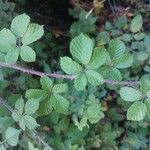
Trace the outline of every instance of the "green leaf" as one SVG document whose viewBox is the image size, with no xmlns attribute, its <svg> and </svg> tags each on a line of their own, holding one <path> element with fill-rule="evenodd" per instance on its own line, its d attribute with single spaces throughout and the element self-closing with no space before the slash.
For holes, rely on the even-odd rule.
<svg viewBox="0 0 150 150">
<path fill-rule="evenodd" d="M 70 44 L 70 52 L 73 58 L 77 61 L 84 64 L 88 64 L 91 58 L 92 55 L 93 45 L 94 47 L 93 40 L 91 39 L 87 36 L 82 33 L 83 34 L 81 34 L 73 39 Z"/>
<path fill-rule="evenodd" d="M 83 68 L 76 62 L 71 59 L 72 58 L 66 57 L 61 57 L 60 60 L 60 65 L 63 71 L 68 74 L 73 74 L 73 75 L 77 74 L 81 72 Z"/>
<path fill-rule="evenodd" d="M 129 120 L 136 121 L 140 121 L 144 119 L 146 112 L 146 108 L 145 104 L 139 101 L 138 101 L 136 102 L 135 102 L 131 105 L 127 111 L 127 119 Z"/>
<path fill-rule="evenodd" d="M 39 89 L 30 89 L 26 91 L 25 97 L 28 99 L 36 99 L 34 100 L 39 99 L 41 100 L 41 101 L 45 99 L 47 97 L 47 93 L 43 90 Z"/>
<path fill-rule="evenodd" d="M 3 72 L 1 68 L 0 70 L 0 81 L 3 81 L 4 79 Z"/>
<path fill-rule="evenodd" d="M 26 62 L 34 62 L 36 58 L 36 55 L 34 51 L 31 47 L 23 45 L 22 47 L 21 45 L 20 54 L 20 55 L 23 61 L 24 60 Z"/>
<path fill-rule="evenodd" d="M 39 126 L 34 118 L 28 115 L 24 115 L 23 117 L 26 127 L 31 130 L 34 129 Z"/>
<path fill-rule="evenodd" d="M 148 92 L 150 89 L 150 80 L 148 80 L 148 79 L 143 77 L 142 79 L 141 77 L 140 84 L 140 89 L 144 92 Z"/>
<path fill-rule="evenodd" d="M 13 64 L 17 62 L 19 55 L 19 48 L 18 48 L 14 46 L 11 47 L 11 48 L 7 53 L 5 57 L 5 62 L 9 64 Z"/>
<path fill-rule="evenodd" d="M 117 68 L 110 68 L 109 71 L 108 78 L 113 80 L 120 81 L 122 80 L 122 76 L 120 72 Z"/>
<path fill-rule="evenodd" d="M 44 31 L 43 26 L 33 23 L 29 25 L 27 30 L 22 39 L 22 42 L 24 45 L 28 45 L 36 41 L 42 37 L 44 33 Z"/>
<path fill-rule="evenodd" d="M 25 107 L 25 113 L 28 115 L 35 113 L 38 109 L 39 105 L 39 101 L 34 99 L 30 99 L 26 102 Z"/>
<path fill-rule="evenodd" d="M 16 16 L 12 21 L 11 27 L 11 31 L 18 37 L 23 37 L 23 35 L 24 35 L 26 31 L 30 21 L 30 17 L 29 16 L 25 14 L 23 14 Z"/>
<path fill-rule="evenodd" d="M 88 81 L 89 82 L 94 86 L 96 86 L 100 85 L 104 83 L 104 79 L 103 79 L 102 75 L 95 71 L 91 70 L 87 70 L 86 73 Z"/>
<path fill-rule="evenodd" d="M 118 18 L 115 24 L 116 27 L 119 28 L 123 28 L 127 23 L 127 16 L 122 16 Z"/>
<path fill-rule="evenodd" d="M 22 117 L 19 121 L 19 125 L 22 130 L 25 130 L 26 129 L 24 117 Z"/>
<path fill-rule="evenodd" d="M 147 99 L 150 99 L 150 90 L 146 92 L 146 95 Z"/>
<path fill-rule="evenodd" d="M 2 145 L 0 145 L 0 150 L 6 150 L 4 146 Z"/>
<path fill-rule="evenodd" d="M 28 149 L 31 150 L 40 150 L 38 148 L 34 148 L 34 145 L 30 142 L 28 142 Z M 45 150 L 46 150 L 46 149 L 45 148 Z"/>
<path fill-rule="evenodd" d="M 78 75 L 74 81 L 74 87 L 77 88 L 75 89 L 79 91 L 84 90 L 87 84 L 87 78 L 85 74 L 83 73 L 82 73 Z"/>
<path fill-rule="evenodd" d="M 56 112 L 61 113 L 67 114 L 66 113 L 67 111 L 69 106 L 69 102 L 67 101 L 68 100 L 63 97 L 57 94 L 53 94 L 51 97 L 51 100 L 50 98 L 52 106 Z"/>
<path fill-rule="evenodd" d="M 41 102 L 40 101 L 40 105 L 38 111 L 38 115 L 41 116 L 50 114 L 52 111 L 53 110 L 50 98 L 47 98 Z"/>
<path fill-rule="evenodd" d="M 148 53 L 150 54 L 150 36 L 148 35 L 146 35 L 144 39 L 144 44 Z"/>
<path fill-rule="evenodd" d="M 1 42 L 3 42 L 1 41 L 6 42 L 10 44 L 16 44 L 16 39 L 17 39 L 14 35 L 9 29 L 3 28 L 0 32 L 0 36 Z M 3 41 L 3 40 L 4 40 L 5 41 Z"/>
<path fill-rule="evenodd" d="M 101 114 L 101 110 L 100 105 L 96 104 L 91 104 L 93 105 L 90 105 L 87 109 L 86 115 L 90 122 L 91 123 L 93 124 L 96 123 L 102 118 Z"/>
<path fill-rule="evenodd" d="M 125 33 L 120 37 L 122 41 L 126 42 L 130 42 L 132 40 L 133 36 L 132 34 Z"/>
<path fill-rule="evenodd" d="M 148 99 L 144 101 L 144 103 L 147 109 L 147 114 L 150 119 L 150 99 Z"/>
<path fill-rule="evenodd" d="M 5 54 L 0 52 L 0 60 L 1 62 L 5 62 Z"/>
<path fill-rule="evenodd" d="M 101 66 L 105 63 L 106 63 L 106 56 L 109 55 L 106 50 L 105 48 L 100 48 L 98 47 L 93 50 L 93 54 L 91 59 L 88 65 L 87 64 L 87 69 L 96 69 Z"/>
<path fill-rule="evenodd" d="M 17 122 L 21 119 L 22 115 L 19 114 L 14 112 L 13 114 L 12 112 L 12 118 Z"/>
<path fill-rule="evenodd" d="M 96 39 L 98 47 L 99 46 L 104 45 L 108 43 L 109 43 L 110 39 L 109 37 L 109 33 L 105 31 L 101 32 L 100 32 L 97 37 Z"/>
<path fill-rule="evenodd" d="M 49 93 L 51 90 L 53 86 L 53 82 L 52 81 L 49 77 L 44 75 L 44 76 L 41 77 L 40 80 L 41 85 L 43 90 L 44 90 Z"/>
<path fill-rule="evenodd" d="M 77 10 L 76 13 L 76 17 L 74 18 L 78 18 L 79 16 L 79 20 L 75 22 L 71 25 L 70 31 L 72 36 L 78 35 L 82 33 L 82 32 L 85 33 L 93 33 L 96 29 L 95 21 L 96 22 L 98 18 L 99 17 L 95 17 L 92 12 L 88 17 L 87 16 L 86 18 L 87 12 L 83 10 L 83 11 L 77 13 Z"/>
<path fill-rule="evenodd" d="M 115 58 L 113 61 L 113 66 L 120 69 L 128 68 L 128 67 L 132 66 L 133 62 L 133 56 L 131 54 L 127 53 L 128 54 L 124 54 L 120 56 Z"/>
<path fill-rule="evenodd" d="M 17 113 L 22 114 L 23 113 L 24 105 L 24 100 L 21 96 L 16 102 L 15 104 L 15 108 L 17 112 Z"/>
<path fill-rule="evenodd" d="M 131 102 L 140 100 L 142 97 L 142 93 L 140 91 L 130 87 L 122 87 L 119 92 L 121 96 L 121 98 L 125 101 L 130 101 Z"/>
<path fill-rule="evenodd" d="M 150 46 L 149 42 L 150 44 L 150 36 L 148 35 L 146 35 L 144 39 L 144 46 L 145 44 L 146 48 L 149 48 Z"/>
<path fill-rule="evenodd" d="M 111 32 L 111 36 L 117 39 L 117 37 L 120 37 L 118 36 L 122 35 L 122 31 L 121 31 L 117 29 L 113 29 Z M 118 39 L 119 39 L 120 38 L 118 38 Z"/>
<path fill-rule="evenodd" d="M 121 81 L 122 80 L 122 76 L 120 72 L 117 68 L 115 68 L 108 66 L 103 66 L 99 68 L 98 71 L 105 79 L 116 80 L 117 81 Z"/>
<path fill-rule="evenodd" d="M 52 88 L 52 93 L 62 93 L 68 91 L 68 86 L 65 82 L 64 84 L 58 84 L 54 85 L 53 90 Z"/>
<path fill-rule="evenodd" d="M 143 39 L 144 39 L 145 35 L 145 33 L 141 32 L 139 33 L 137 33 L 134 35 L 134 39 L 139 41 Z"/>
<path fill-rule="evenodd" d="M 82 131 L 84 127 L 88 126 L 87 121 L 87 117 L 83 117 L 83 119 L 82 117 L 79 123 L 78 120 L 74 120 L 74 124 L 78 127 L 78 129 Z"/>
<path fill-rule="evenodd" d="M 124 54 L 126 48 L 123 42 L 120 40 L 119 40 L 114 39 L 110 41 L 109 46 L 109 50 L 108 48 L 109 53 L 113 59 L 114 56 L 115 57 L 122 56 L 120 55 Z"/>
<path fill-rule="evenodd" d="M 6 131 L 5 136 L 7 143 L 12 146 L 16 146 L 17 145 L 20 132 L 21 131 L 12 127 L 8 127 Z"/>
<path fill-rule="evenodd" d="M 109 31 L 113 29 L 114 28 L 112 24 L 111 23 L 111 22 L 106 21 L 105 25 L 105 29 Z"/>
<path fill-rule="evenodd" d="M 131 32 L 136 33 L 137 32 L 141 30 L 139 29 L 141 29 L 143 24 L 142 17 L 141 15 L 138 15 L 134 17 L 131 23 L 131 24 L 130 28 Z"/>
<path fill-rule="evenodd" d="M 138 61 L 143 62 L 149 58 L 149 54 L 148 56 L 147 52 L 141 51 L 140 52 L 136 52 L 136 56 Z"/>
<path fill-rule="evenodd" d="M 84 129 L 82 128 L 88 126 L 89 127 L 87 123 L 87 119 L 88 118 L 84 117 L 83 118 L 82 117 L 78 126 L 79 130 L 80 130 Z"/>
<path fill-rule="evenodd" d="M 0 31 L 0 52 L 5 53 L 12 49 L 12 45 L 15 45 L 16 43 L 16 38 L 11 31 L 5 28 L 4 29 Z"/>
</svg>

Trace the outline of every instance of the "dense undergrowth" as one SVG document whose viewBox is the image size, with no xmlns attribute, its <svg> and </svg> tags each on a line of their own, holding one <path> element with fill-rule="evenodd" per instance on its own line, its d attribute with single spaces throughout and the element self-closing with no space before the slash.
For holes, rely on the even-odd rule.
<svg viewBox="0 0 150 150">
<path fill-rule="evenodd" d="M 17 0 L 10 2 L 0 0 L 0 150 L 52 150 L 89 150 L 93 149 L 104 150 L 146 150 L 150 149 L 149 145 L 150 129 L 149 131 L 150 121 L 150 1 L 146 0 L 125 0 L 127 1 L 111 0 L 102 1 L 94 0 L 90 0 L 86 1 L 82 0 L 64 0 L 60 1 L 50 0 L 43 1 L 39 0 Z"/>
</svg>

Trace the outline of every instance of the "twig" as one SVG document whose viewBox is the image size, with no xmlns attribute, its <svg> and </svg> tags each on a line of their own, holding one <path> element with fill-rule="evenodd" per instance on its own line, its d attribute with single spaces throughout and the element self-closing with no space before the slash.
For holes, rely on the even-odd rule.
<svg viewBox="0 0 150 150">
<path fill-rule="evenodd" d="M 116 14 L 114 8 L 111 2 L 111 0 L 108 0 L 108 2 L 112 11 L 114 17 Z"/>
<path fill-rule="evenodd" d="M 116 12 L 117 11 L 117 7 L 116 2 L 115 0 L 111 0 L 113 1 L 114 8 Z"/>
<path fill-rule="evenodd" d="M 85 17 L 86 19 L 90 16 L 94 9 L 94 7 L 90 9 L 90 10 Z"/>
<path fill-rule="evenodd" d="M 22 72 L 38 76 L 42 76 L 44 75 L 55 78 L 61 78 L 69 80 L 73 80 L 77 77 L 74 75 L 67 75 L 55 73 L 47 73 L 36 71 L 34 70 L 21 67 L 14 64 L 12 65 L 13 64 L 8 64 L 1 62 L 0 63 L 0 67 L 9 68 L 16 69 L 14 70 L 22 71 Z M 134 86 L 139 84 L 139 81 L 133 80 L 121 81 L 113 80 L 109 80 L 105 79 L 104 82 L 105 83 L 109 84 L 116 85 L 116 84 L 121 85 Z"/>
<path fill-rule="evenodd" d="M 34 139 L 39 141 L 39 143 L 40 143 L 49 150 L 53 150 L 40 136 L 40 134 L 39 136 L 36 130 L 30 130 L 30 131 L 32 134 Z M 3 106 L 12 113 L 16 113 L 16 109 L 15 111 L 12 107 L 9 106 L 5 100 L 2 100 L 4 99 L 0 97 L 0 106 Z"/>
<path fill-rule="evenodd" d="M 75 76 L 70 75 L 66 75 L 54 73 L 46 73 L 37 71 L 30 69 L 24 68 L 16 65 L 8 64 L 1 62 L 0 63 L 0 67 L 11 68 L 16 70 L 21 71 L 25 73 L 31 74 L 39 76 L 47 75 L 47 76 L 55 78 L 62 78 L 70 80 L 74 80 L 75 78 Z"/>
<path fill-rule="evenodd" d="M 117 85 L 115 84 L 120 85 L 133 86 L 133 87 L 138 85 L 139 83 L 139 81 L 133 80 L 120 81 L 114 80 L 105 80 L 104 82 L 108 84 Z"/>
<path fill-rule="evenodd" d="M 91 14 L 97 6 L 97 5 L 100 5 L 103 4 L 106 0 L 102 0 L 103 1 L 97 2 L 95 3 L 95 5 L 88 11 L 87 15 L 85 17 L 87 19 Z M 98 4 L 97 3 L 98 3 Z M 97 4 L 97 5 L 96 5 Z"/>
</svg>

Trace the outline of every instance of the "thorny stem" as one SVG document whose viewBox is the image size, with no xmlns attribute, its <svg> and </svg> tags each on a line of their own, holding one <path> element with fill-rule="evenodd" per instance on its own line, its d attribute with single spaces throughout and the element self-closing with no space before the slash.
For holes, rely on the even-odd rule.
<svg viewBox="0 0 150 150">
<path fill-rule="evenodd" d="M 36 130 L 30 130 L 30 131 L 32 134 L 34 139 L 38 141 L 40 142 L 38 143 L 40 143 L 49 150 L 53 150 L 40 136 L 37 132 Z M 16 109 L 15 111 L 12 107 L 9 106 L 5 100 L 2 100 L 4 99 L 0 97 L 0 106 L 3 106 L 12 113 L 16 113 Z M 0 144 L 2 144 L 1 142 Z"/>
<path fill-rule="evenodd" d="M 7 64 L 3 62 L 0 62 L 0 67 L 9 68 L 16 69 L 14 70 L 22 71 L 22 72 L 38 76 L 42 76 L 44 75 L 54 78 L 61 78 L 69 80 L 73 80 L 77 77 L 74 75 L 67 75 L 55 73 L 46 73 L 38 71 L 37 71 L 30 69 L 24 68 L 14 64 Z M 115 85 L 124 85 L 131 86 L 135 86 L 139 84 L 139 81 L 133 80 L 122 81 L 112 80 L 105 79 L 104 82 L 105 83 Z"/>
<path fill-rule="evenodd" d="M 35 75 L 40 76 L 46 75 L 50 77 L 57 78 L 62 78 L 70 80 L 74 80 L 75 78 L 75 76 L 70 75 L 66 75 L 54 73 L 46 73 L 37 71 L 30 69 L 24 68 L 16 65 L 8 64 L 1 62 L 0 63 L 0 67 L 9 68 L 16 69 L 14 70 L 22 71 L 22 72 Z"/>
<path fill-rule="evenodd" d="M 124 85 L 129 86 L 133 86 L 133 87 L 138 85 L 139 83 L 139 81 L 133 80 L 120 81 L 114 80 L 104 80 L 105 83 L 114 85 L 118 84 L 116 85 Z"/>
</svg>

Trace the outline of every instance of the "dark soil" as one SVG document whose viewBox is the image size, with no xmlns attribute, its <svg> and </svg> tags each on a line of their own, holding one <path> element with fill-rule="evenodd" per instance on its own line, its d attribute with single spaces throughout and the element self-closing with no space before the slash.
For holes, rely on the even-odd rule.
<svg viewBox="0 0 150 150">
<path fill-rule="evenodd" d="M 29 0 L 31 1 L 27 1 L 24 7 L 32 18 L 36 19 L 36 20 L 42 24 L 44 24 L 47 28 L 52 27 L 59 28 L 63 30 L 67 30 L 70 26 L 73 21 L 73 18 L 69 16 L 68 12 L 68 8 L 71 7 L 72 7 L 68 0 L 58 0 L 60 1 L 52 0 Z"/>
</svg>

